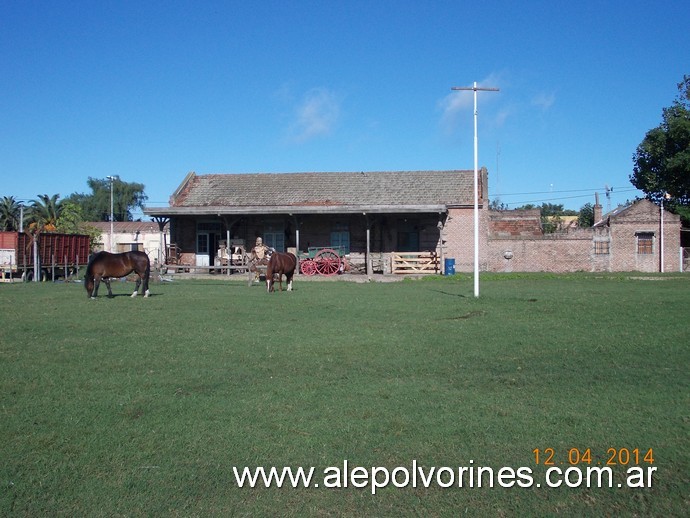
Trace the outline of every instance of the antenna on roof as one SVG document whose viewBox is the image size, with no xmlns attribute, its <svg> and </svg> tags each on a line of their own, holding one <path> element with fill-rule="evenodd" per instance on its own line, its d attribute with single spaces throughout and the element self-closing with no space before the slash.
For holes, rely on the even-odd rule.
<svg viewBox="0 0 690 518">
<path fill-rule="evenodd" d="M 607 213 L 611 211 L 611 199 L 610 194 L 613 190 L 613 187 L 609 187 L 608 184 L 605 184 L 605 188 L 607 201 Z"/>
</svg>

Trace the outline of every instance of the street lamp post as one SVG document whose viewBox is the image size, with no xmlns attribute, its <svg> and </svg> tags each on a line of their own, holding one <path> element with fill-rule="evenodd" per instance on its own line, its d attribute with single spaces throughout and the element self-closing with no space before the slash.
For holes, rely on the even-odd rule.
<svg viewBox="0 0 690 518">
<path fill-rule="evenodd" d="M 479 298 L 479 226 L 478 203 L 478 145 L 477 122 L 477 91 L 499 91 L 499 88 L 482 88 L 478 87 L 475 81 L 472 87 L 452 87 L 452 90 L 472 90 L 474 93 L 474 180 L 473 184 L 474 198 L 474 296 Z"/>
<path fill-rule="evenodd" d="M 114 181 L 119 178 L 116 174 L 112 176 L 107 176 L 107 178 L 110 182 L 110 252 L 114 254 L 114 245 L 113 241 L 114 237 L 114 226 L 113 221 L 114 217 L 113 196 L 113 189 Z"/>
</svg>

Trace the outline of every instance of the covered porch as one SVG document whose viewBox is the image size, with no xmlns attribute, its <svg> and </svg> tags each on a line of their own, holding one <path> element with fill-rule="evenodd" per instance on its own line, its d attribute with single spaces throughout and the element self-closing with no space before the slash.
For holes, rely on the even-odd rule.
<svg viewBox="0 0 690 518">
<path fill-rule="evenodd" d="M 444 247 L 443 231 L 446 215 L 443 206 L 430 209 L 422 208 L 383 212 L 374 210 L 289 212 L 228 214 L 174 214 L 170 210 L 166 216 L 156 210 L 157 219 L 170 221 L 170 241 L 165 263 L 170 271 L 219 273 L 229 275 L 246 272 L 246 256 L 255 245 L 257 237 L 261 237 L 264 244 L 278 251 L 294 253 L 298 259 L 298 272 L 310 274 L 305 263 L 327 249 L 335 251 L 341 259 L 340 273 L 371 275 L 397 273 L 441 273 Z"/>
</svg>

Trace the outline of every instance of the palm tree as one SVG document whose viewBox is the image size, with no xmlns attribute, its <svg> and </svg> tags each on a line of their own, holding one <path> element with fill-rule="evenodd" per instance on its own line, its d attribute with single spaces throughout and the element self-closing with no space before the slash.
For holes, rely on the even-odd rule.
<svg viewBox="0 0 690 518">
<path fill-rule="evenodd" d="M 62 204 L 58 201 L 59 197 L 57 194 L 50 197 L 46 194 L 37 196 L 40 198 L 32 201 L 29 215 L 30 227 L 33 232 L 41 232 L 45 231 L 50 232 L 55 231 L 62 208 Z"/>
<path fill-rule="evenodd" d="M 20 226 L 20 219 L 21 207 L 14 197 L 4 196 L 0 202 L 0 230 L 11 231 L 17 231 Z"/>
</svg>

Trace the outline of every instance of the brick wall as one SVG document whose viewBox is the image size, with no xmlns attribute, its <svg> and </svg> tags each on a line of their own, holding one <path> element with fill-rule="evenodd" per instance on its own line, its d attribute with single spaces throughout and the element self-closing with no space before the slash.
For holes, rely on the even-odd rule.
<svg viewBox="0 0 690 518">
<path fill-rule="evenodd" d="M 608 221 L 592 228 L 570 230 L 562 233 L 542 234 L 538 210 L 492 211 L 483 208 L 479 210 L 480 222 L 480 269 L 484 271 L 511 272 L 636 271 L 658 272 L 660 263 L 660 222 L 659 207 L 646 200 L 642 200 L 613 215 Z M 442 236 L 445 243 L 443 256 L 455 258 L 457 272 L 472 272 L 474 267 L 473 208 L 451 209 Z M 668 272 L 680 270 L 680 216 L 664 212 L 664 270 Z M 643 233 L 652 234 L 652 254 L 638 254 L 638 238 Z M 608 245 L 608 253 L 595 253 L 604 250 Z M 595 242 L 600 242 L 601 246 L 595 248 Z"/>
<path fill-rule="evenodd" d="M 455 267 L 457 272 L 468 271 L 473 271 L 474 259 L 474 231 L 473 208 L 457 208 L 449 210 L 448 216 L 442 233 L 443 251 L 443 258 L 451 258 L 455 259 Z M 485 240 L 486 232 L 486 210 L 480 210 L 479 226 L 480 246 L 480 254 L 485 251 L 485 247 L 481 246 L 482 241 Z"/>
<path fill-rule="evenodd" d="M 489 237 L 487 241 L 488 258 L 486 265 L 487 271 L 506 272 L 516 271 L 527 272 L 559 272 L 588 271 L 592 270 L 591 258 L 592 246 L 592 230 L 579 230 L 563 234 L 546 234 L 541 236 L 517 237 L 508 238 L 500 237 Z"/>
<path fill-rule="evenodd" d="M 488 215 L 489 221 L 489 231 L 490 235 L 498 237 L 525 236 L 542 236 L 540 209 L 517 209 L 508 211 L 489 211 Z"/>
<path fill-rule="evenodd" d="M 489 221 L 488 235 L 486 244 L 487 256 L 484 266 L 487 271 L 506 272 L 516 271 L 529 272 L 552 272 L 589 271 L 591 267 L 592 231 L 582 230 L 572 230 L 562 233 L 542 234 L 540 209 L 529 210 L 489 211 L 487 217 Z"/>
</svg>

